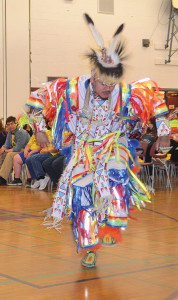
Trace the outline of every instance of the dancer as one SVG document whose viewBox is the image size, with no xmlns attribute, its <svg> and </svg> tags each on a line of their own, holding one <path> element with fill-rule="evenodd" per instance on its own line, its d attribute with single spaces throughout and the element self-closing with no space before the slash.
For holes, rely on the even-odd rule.
<svg viewBox="0 0 178 300">
<path fill-rule="evenodd" d="M 138 122 L 146 123 L 154 115 L 159 118 L 159 124 L 158 136 L 169 135 L 169 126 L 164 116 L 168 111 L 166 105 L 152 89 L 152 82 L 148 80 L 142 80 L 128 85 L 122 81 L 124 73 L 125 46 L 121 41 L 120 36 L 124 26 L 120 25 L 107 49 L 106 50 L 101 36 L 97 31 L 91 18 L 85 13 L 85 19 L 95 38 L 100 50 L 91 50 L 87 55 L 91 65 L 91 76 L 82 76 L 71 80 L 59 79 L 49 85 L 45 98 L 46 103 L 45 112 L 45 117 L 53 120 L 53 143 L 58 150 L 62 145 L 63 132 L 67 129 L 71 130 L 75 136 L 72 156 L 59 181 L 52 208 L 48 209 L 44 224 L 50 228 L 53 227 L 60 231 L 60 223 L 65 216 L 69 216 L 69 219 L 73 221 L 73 230 L 78 252 L 79 248 L 87 250 L 81 264 L 86 267 L 94 267 L 96 263 L 96 250 L 103 245 L 113 245 L 121 240 L 120 228 L 125 229 L 132 209 L 131 204 L 140 211 L 140 206 L 149 201 L 150 197 L 146 189 L 136 176 L 138 169 L 136 152 L 139 142 L 130 138 L 138 128 Z M 162 136 L 157 140 L 161 143 Z M 158 94 L 158 89 L 154 83 Z"/>
</svg>

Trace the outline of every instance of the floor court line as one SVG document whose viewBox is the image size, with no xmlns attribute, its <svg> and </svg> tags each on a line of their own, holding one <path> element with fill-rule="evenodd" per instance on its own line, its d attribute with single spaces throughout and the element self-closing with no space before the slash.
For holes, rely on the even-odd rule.
<svg viewBox="0 0 178 300">
<path fill-rule="evenodd" d="M 171 300 L 178 299 L 178 291 L 177 289 L 174 293 L 167 297 L 162 300 Z"/>
<path fill-rule="evenodd" d="M 149 211 L 160 215 L 164 217 L 166 217 L 177 222 L 178 222 L 178 219 L 172 217 L 157 211 L 150 209 L 144 207 L 143 209 Z"/>
<path fill-rule="evenodd" d="M 0 273 L 0 276 L 19 283 L 33 287 L 39 289 L 44 289 L 59 286 L 63 286 L 67 285 L 80 283 L 82 282 L 86 282 L 90 281 L 103 279 L 107 278 L 111 278 L 119 276 L 123 276 L 126 275 L 139 273 L 152 271 L 152 270 L 169 268 L 173 266 L 175 266 L 178 264 L 170 264 L 168 265 L 167 265 L 159 267 L 147 268 L 139 270 L 125 272 L 108 275 L 100 276 L 84 279 L 74 281 L 70 281 L 66 282 L 47 285 L 42 286 L 31 283 L 24 280 L 19 279 L 8 275 L 6 274 Z M 167 287 L 170 288 L 172 287 Z"/>
</svg>

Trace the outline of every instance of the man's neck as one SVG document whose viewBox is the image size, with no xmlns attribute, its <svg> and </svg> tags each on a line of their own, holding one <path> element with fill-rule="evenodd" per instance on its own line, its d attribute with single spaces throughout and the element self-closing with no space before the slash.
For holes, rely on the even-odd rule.
<svg viewBox="0 0 178 300">
<path fill-rule="evenodd" d="M 103 98 L 98 94 L 95 92 L 94 93 L 94 97 L 99 97 L 101 99 L 105 101 L 109 99 L 110 98 Z"/>
</svg>

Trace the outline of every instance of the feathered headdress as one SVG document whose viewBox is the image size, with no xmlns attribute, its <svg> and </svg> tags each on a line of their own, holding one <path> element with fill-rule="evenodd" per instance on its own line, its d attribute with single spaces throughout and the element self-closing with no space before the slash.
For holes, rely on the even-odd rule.
<svg viewBox="0 0 178 300">
<path fill-rule="evenodd" d="M 98 52 L 92 49 L 86 56 L 89 58 L 92 70 L 94 70 L 94 75 L 98 78 L 103 82 L 116 83 L 120 82 L 124 72 L 123 60 L 126 57 L 124 52 L 125 48 L 123 43 L 120 39 L 120 34 L 124 28 L 124 24 L 120 25 L 113 36 L 112 40 L 107 48 L 104 47 L 103 39 L 97 30 L 95 26 L 93 21 L 88 14 L 84 13 L 84 17 L 88 25 L 97 44 L 100 48 Z"/>
</svg>

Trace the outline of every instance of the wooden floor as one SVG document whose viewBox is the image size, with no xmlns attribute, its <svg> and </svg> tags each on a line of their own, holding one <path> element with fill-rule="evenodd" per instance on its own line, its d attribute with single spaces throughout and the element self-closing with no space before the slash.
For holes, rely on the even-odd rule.
<svg viewBox="0 0 178 300">
<path fill-rule="evenodd" d="M 178 232 L 177 228 L 178 208 L 178 178 L 176 184 L 171 192 L 163 188 L 157 188 L 152 203 L 147 205 L 141 212 L 133 213 L 134 217 L 138 218 L 137 222 L 130 219 L 128 229 L 123 234 L 123 240 L 121 245 L 113 247 L 104 247 L 98 252 L 96 269 L 84 269 L 80 264 L 81 256 L 76 251 L 70 222 L 64 221 L 61 235 L 53 230 L 49 231 L 41 225 L 43 218 L 42 211 L 51 205 L 53 194 L 47 191 L 32 190 L 19 187 L 0 187 L 0 300 L 19 299 L 58 299 L 62 300 L 69 299 L 125 300 L 129 299 L 136 300 L 156 300 L 163 299 L 167 300 L 178 299 Z"/>
</svg>

